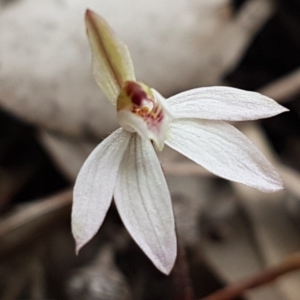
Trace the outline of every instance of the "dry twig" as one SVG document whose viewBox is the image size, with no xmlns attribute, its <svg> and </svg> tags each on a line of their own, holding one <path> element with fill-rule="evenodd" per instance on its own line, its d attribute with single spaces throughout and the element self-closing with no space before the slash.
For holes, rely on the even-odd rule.
<svg viewBox="0 0 300 300">
<path fill-rule="evenodd" d="M 26 241 L 31 240 L 33 236 L 39 236 L 39 233 L 43 234 L 47 228 L 51 228 L 51 224 L 57 222 L 57 217 L 69 213 L 72 200 L 72 191 L 64 191 L 46 199 L 38 202 L 34 202 L 7 217 L 0 220 L 0 256 L 4 255 L 15 249 Z"/>
<path fill-rule="evenodd" d="M 280 103 L 284 103 L 288 102 L 291 98 L 298 94 L 300 94 L 300 68 L 288 74 L 266 86 L 259 90 L 259 92 L 269 97 L 273 98 Z"/>
<path fill-rule="evenodd" d="M 288 257 L 280 264 L 276 266 L 267 269 L 256 275 L 251 278 L 241 281 L 241 282 L 230 285 L 223 289 L 209 296 L 202 299 L 203 300 L 233 300 L 240 296 L 244 295 L 247 290 L 258 287 L 271 282 L 283 275 L 290 272 L 300 269 L 300 254 L 298 253 L 292 255 Z"/>
</svg>

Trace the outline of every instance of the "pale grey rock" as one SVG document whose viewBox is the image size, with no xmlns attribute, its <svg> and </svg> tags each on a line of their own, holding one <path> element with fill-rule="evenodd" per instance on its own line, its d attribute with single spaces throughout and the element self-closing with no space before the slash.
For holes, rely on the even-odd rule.
<svg viewBox="0 0 300 300">
<path fill-rule="evenodd" d="M 116 120 L 114 107 L 107 101 L 95 82 L 91 70 L 91 55 L 85 31 L 84 14 L 87 7 L 94 10 L 106 18 L 120 37 L 129 47 L 135 66 L 138 80 L 143 81 L 159 90 L 165 96 L 187 89 L 204 85 L 218 84 L 223 74 L 227 72 L 236 65 L 253 36 L 272 13 L 272 0 L 249 0 L 236 17 L 231 16 L 230 0 L 152 0 L 112 0 L 108 1 L 90 0 L 18 0 L 14 1 L 3 1 L 0 9 L 0 106 L 41 128 L 42 141 L 61 169 L 73 180 L 91 148 L 114 130 L 118 125 Z"/>
<path fill-rule="evenodd" d="M 90 0 L 17 0 L 3 6 L 0 15 L 0 105 L 27 120 L 44 128 L 75 136 L 90 136 L 98 138 L 106 135 L 117 126 L 114 109 L 99 90 L 93 79 L 90 64 L 91 56 L 85 32 L 84 13 L 87 7 L 96 11 L 109 21 L 121 39 L 129 46 L 136 69 L 137 78 L 156 88 L 166 96 L 182 90 L 198 86 L 217 83 L 222 75 L 236 64 L 255 32 L 271 14 L 270 0 L 254 0 L 241 11 L 241 17 L 231 18 L 229 0 L 176 0 L 154 0 L 150 2 L 146 0 L 112 0 L 108 1 Z"/>
</svg>

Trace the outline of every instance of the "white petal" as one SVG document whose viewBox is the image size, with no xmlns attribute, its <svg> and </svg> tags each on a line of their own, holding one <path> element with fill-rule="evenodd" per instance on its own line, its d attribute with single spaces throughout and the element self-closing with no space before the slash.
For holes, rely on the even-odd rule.
<svg viewBox="0 0 300 300">
<path fill-rule="evenodd" d="M 256 188 L 266 192 L 271 192 L 283 189 L 283 184 L 280 177 L 273 167 L 256 147 L 240 132 L 234 127 L 222 121 L 199 120 L 191 119 L 177 119 L 172 123 L 170 132 L 171 137 L 166 144 L 189 158 L 218 176 Z"/>
<path fill-rule="evenodd" d="M 111 202 L 119 167 L 125 151 L 130 139 L 131 135 L 120 128 L 114 132 L 100 144 L 96 147 L 87 159 L 81 169 L 79 173 L 75 184 L 72 211 L 72 230 L 76 243 L 77 252 L 96 234 L 104 219 Z"/>
<path fill-rule="evenodd" d="M 179 118 L 195 118 L 217 120 L 237 121 L 248 120 L 252 120 L 269 117 L 279 114 L 288 110 L 270 98 L 255 92 L 246 91 L 229 87 L 206 87 L 194 89 L 175 95 L 167 100 L 174 117 Z"/>
<path fill-rule="evenodd" d="M 124 224 L 136 242 L 159 270 L 166 274 L 170 272 L 174 264 L 176 256 L 176 239 L 174 221 L 171 200 L 166 181 L 154 149 L 149 140 L 142 139 L 136 134 L 130 142 L 128 149 L 125 154 L 121 164 L 114 194 L 115 198 L 115 202 Z"/>
</svg>

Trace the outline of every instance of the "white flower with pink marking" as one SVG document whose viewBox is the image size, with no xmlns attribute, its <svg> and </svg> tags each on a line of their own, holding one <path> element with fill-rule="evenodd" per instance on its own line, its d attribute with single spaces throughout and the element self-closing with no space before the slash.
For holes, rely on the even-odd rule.
<svg viewBox="0 0 300 300">
<path fill-rule="evenodd" d="M 87 11 L 86 16 L 87 31 L 93 55 L 93 68 L 96 81 L 109 100 L 116 106 L 118 120 L 121 127 L 99 144 L 90 155 L 79 172 L 74 189 L 74 197 L 72 213 L 72 229 L 76 242 L 77 252 L 96 234 L 102 224 L 113 198 L 122 220 L 132 237 L 159 270 L 166 274 L 170 273 L 175 261 L 177 248 L 174 221 L 170 193 L 154 147 L 161 151 L 166 144 L 218 176 L 256 188 L 266 192 L 274 192 L 283 188 L 282 180 L 274 168 L 248 139 L 234 127 L 223 121 L 234 121 L 253 120 L 277 115 L 288 110 L 271 99 L 260 94 L 227 87 L 215 87 L 199 88 L 187 91 L 166 99 L 155 90 L 142 83 L 136 81 L 132 62 L 127 47 L 117 39 L 112 30 L 105 20 L 91 11 Z"/>
</svg>

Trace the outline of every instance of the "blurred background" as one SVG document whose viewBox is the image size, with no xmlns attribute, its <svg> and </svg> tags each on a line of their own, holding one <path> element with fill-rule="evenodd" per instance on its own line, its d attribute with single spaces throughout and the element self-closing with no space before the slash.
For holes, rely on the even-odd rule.
<svg viewBox="0 0 300 300">
<path fill-rule="evenodd" d="M 295 0 L 93 0 L 0 0 L 0 300 L 26 299 L 177 300 L 202 299 L 218 290 L 281 265 L 300 250 L 300 123 L 299 119 L 300 77 L 300 2 Z M 99 233 L 76 258 L 70 228 L 70 216 L 73 183 L 82 164 L 92 149 L 118 126 L 114 110 L 94 82 L 91 69 L 91 54 L 85 33 L 84 14 L 89 7 L 107 19 L 118 35 L 129 47 L 136 70 L 138 80 L 154 87 L 166 97 L 194 87 L 224 85 L 261 92 L 289 108 L 290 112 L 267 120 L 234 124 L 252 140 L 277 168 L 286 184 L 286 191 L 268 195 L 215 177 L 167 148 L 160 155 L 172 195 L 179 239 L 179 255 L 173 272 L 167 277 L 158 272 L 132 240 L 123 226 L 113 204 Z M 290 267 L 293 271 L 283 275 L 273 281 L 243 292 L 240 298 L 210 298 L 217 300 L 228 299 L 261 300 L 300 300 L 300 259 L 296 257 Z"/>
</svg>

